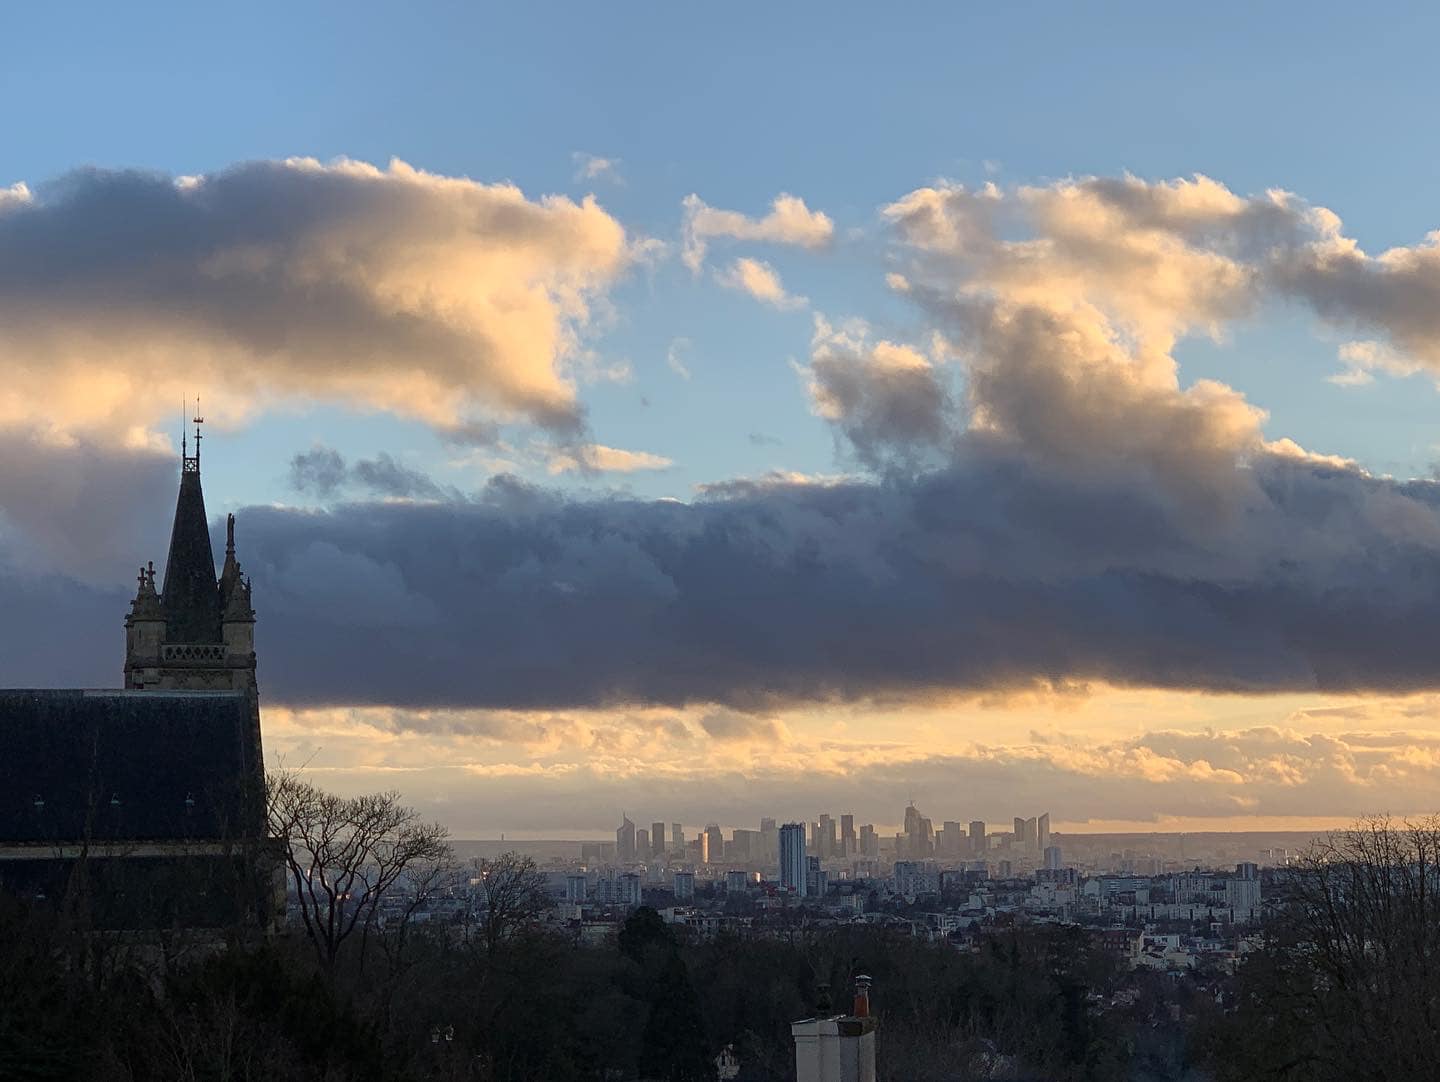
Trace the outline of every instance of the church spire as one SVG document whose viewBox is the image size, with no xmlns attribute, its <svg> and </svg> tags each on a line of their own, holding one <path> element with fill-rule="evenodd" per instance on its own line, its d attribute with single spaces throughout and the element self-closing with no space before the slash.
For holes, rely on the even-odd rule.
<svg viewBox="0 0 1440 1082">
<path fill-rule="evenodd" d="M 197 400 L 195 452 L 192 458 L 182 443 L 182 474 L 161 596 L 166 620 L 166 639 L 173 643 L 217 643 L 221 641 L 220 600 L 200 478 L 199 456 L 202 418 L 199 414 Z"/>
</svg>

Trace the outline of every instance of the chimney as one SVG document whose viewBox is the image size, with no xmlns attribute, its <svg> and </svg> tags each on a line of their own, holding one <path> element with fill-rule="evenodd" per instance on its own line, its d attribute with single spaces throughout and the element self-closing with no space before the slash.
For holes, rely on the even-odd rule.
<svg viewBox="0 0 1440 1082">
<path fill-rule="evenodd" d="M 855 983 L 854 1005 L 852 1013 L 855 1018 L 868 1018 L 870 1014 L 869 1007 L 869 991 L 871 980 L 869 976 L 864 974 L 856 976 Z"/>
<path fill-rule="evenodd" d="M 795 1042 L 796 1082 L 876 1082 L 875 1045 L 876 1020 L 870 1015 L 869 1000 L 870 977 L 861 975 L 856 978 L 853 1013 L 848 1015 L 821 1016 L 792 1023 L 792 1037 Z"/>
</svg>

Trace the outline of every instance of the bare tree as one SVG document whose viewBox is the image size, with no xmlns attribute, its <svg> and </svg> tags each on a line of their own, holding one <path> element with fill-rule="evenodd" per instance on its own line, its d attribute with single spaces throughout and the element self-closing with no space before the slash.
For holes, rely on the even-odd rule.
<svg viewBox="0 0 1440 1082">
<path fill-rule="evenodd" d="M 487 958 L 493 957 L 501 942 L 506 938 L 532 925 L 551 904 L 547 879 L 532 859 L 515 852 L 507 852 L 492 860 L 481 859 L 473 863 L 484 907 L 477 917 L 475 931 L 478 941 Z"/>
<path fill-rule="evenodd" d="M 287 866 L 296 892 L 302 921 L 322 967 L 333 976 L 340 949 L 359 929 L 364 937 L 375 926 L 381 901 L 393 890 L 407 883 L 412 888 L 429 888 L 442 879 L 436 869 L 451 862 L 447 830 L 439 824 L 422 822 L 417 811 L 402 804 L 395 791 L 347 798 L 327 793 L 291 774 L 283 773 L 270 776 L 268 809 L 272 834 L 285 840 Z"/>
<path fill-rule="evenodd" d="M 1266 925 L 1266 946 L 1242 969 L 1240 1010 L 1219 1054 L 1223 1078 L 1319 1080 L 1414 1079 L 1437 1078 L 1433 1036 L 1440 1021 L 1440 816 L 1398 823 L 1386 817 L 1371 817 L 1321 840 L 1278 880 L 1281 895 Z"/>
</svg>

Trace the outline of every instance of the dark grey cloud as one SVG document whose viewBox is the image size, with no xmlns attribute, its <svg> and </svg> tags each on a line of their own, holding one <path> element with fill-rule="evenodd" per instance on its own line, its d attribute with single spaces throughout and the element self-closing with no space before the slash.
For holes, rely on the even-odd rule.
<svg viewBox="0 0 1440 1082">
<path fill-rule="evenodd" d="M 170 482 L 176 468 L 172 456 L 146 448 L 117 448 L 83 438 L 62 437 L 32 427 L 0 425 L 0 566 L 27 573 L 61 571 L 95 583 L 123 585 L 158 543 L 167 537 L 175 496 Z"/>
<path fill-rule="evenodd" d="M 291 458 L 288 483 L 296 491 L 303 494 L 312 494 L 323 498 L 331 496 L 347 479 L 348 473 L 344 458 L 333 448 L 318 446 L 306 452 L 298 453 Z"/>
<path fill-rule="evenodd" d="M 361 459 L 350 465 L 336 449 L 318 445 L 310 450 L 292 456 L 288 481 L 295 491 L 325 499 L 345 490 L 360 490 L 373 497 L 396 499 L 440 499 L 448 492 L 423 472 L 400 462 L 387 452 L 380 452 L 374 459 Z"/>
<path fill-rule="evenodd" d="M 1308 460 L 1262 453 L 1231 470 L 1227 513 L 1200 520 L 1155 471 L 1060 471 L 1008 440 L 970 432 L 944 469 L 827 484 L 775 480 L 731 484 L 692 504 L 620 498 L 573 500 L 502 477 L 467 499 L 341 504 L 319 512 L 260 506 L 238 512 L 240 555 L 255 584 L 263 690 L 270 703 L 555 708 L 622 703 L 719 703 L 744 712 L 788 702 L 1009 689 L 1090 681 L 1232 692 L 1408 690 L 1440 686 L 1440 484 L 1395 482 Z M 54 510 L 0 489 L 6 532 L 0 569 L 0 684 L 115 684 L 133 564 L 163 554 L 174 488 L 174 462 L 140 457 L 132 468 L 77 487 L 75 531 L 129 521 L 120 534 L 90 538 L 116 565 L 68 578 L 19 558 L 66 531 L 51 525 Z"/>
<path fill-rule="evenodd" d="M 555 708 L 631 702 L 716 702 L 748 710 L 781 702 L 959 690 L 995 690 L 1074 680 L 1239 692 L 1426 688 L 1440 682 L 1432 641 L 1440 631 L 1440 487 L 1427 483 L 1404 485 L 1274 455 L 1236 471 L 1244 491 L 1239 513 L 1198 527 L 1162 487 L 1124 478 L 1055 478 L 1005 447 L 972 437 L 951 467 L 903 479 L 835 484 L 755 483 L 691 505 L 633 500 L 572 501 L 501 478 L 471 503 L 341 505 L 320 513 L 256 507 L 239 514 L 242 557 L 255 580 L 265 691 L 275 701 Z"/>
</svg>

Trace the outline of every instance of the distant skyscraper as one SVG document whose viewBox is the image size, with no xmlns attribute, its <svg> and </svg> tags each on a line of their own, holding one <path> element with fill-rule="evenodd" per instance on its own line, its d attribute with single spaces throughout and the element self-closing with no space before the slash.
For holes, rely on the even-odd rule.
<svg viewBox="0 0 1440 1082">
<path fill-rule="evenodd" d="M 618 884 L 617 904 L 634 908 L 642 903 L 642 885 L 640 876 L 633 873 L 627 873 L 619 877 Z"/>
<path fill-rule="evenodd" d="M 937 845 L 937 854 L 949 857 L 955 857 L 961 855 L 963 831 L 961 824 L 955 821 L 945 821 L 936 839 Z"/>
<path fill-rule="evenodd" d="M 706 862 L 722 862 L 724 858 L 724 843 L 723 834 L 718 824 L 712 823 L 707 826 L 705 832 L 708 840 Z"/>
<path fill-rule="evenodd" d="M 1013 822 L 1013 829 L 1012 844 L 1019 846 L 1024 844 L 1025 840 L 1025 821 L 1023 817 L 1014 817 Z"/>
<path fill-rule="evenodd" d="M 761 859 L 762 840 L 763 836 L 759 831 L 737 828 L 732 833 L 732 840 L 727 851 L 727 859 L 733 862 L 749 862 Z"/>
<path fill-rule="evenodd" d="M 641 828 L 636 831 L 635 838 L 635 848 L 636 858 L 641 860 L 648 859 L 651 855 L 650 836 L 647 830 Z"/>
<path fill-rule="evenodd" d="M 618 861 L 629 862 L 635 860 L 635 847 L 636 837 L 634 823 L 622 814 L 622 823 L 616 832 L 616 849 Z"/>
<path fill-rule="evenodd" d="M 686 837 L 681 823 L 672 823 L 671 828 L 671 839 L 670 843 L 672 852 L 679 852 L 683 857 L 686 847 Z"/>
<path fill-rule="evenodd" d="M 806 896 L 821 898 L 826 894 L 828 886 L 828 873 L 822 869 L 820 859 L 815 856 L 806 856 Z"/>
<path fill-rule="evenodd" d="M 837 844 L 836 837 L 836 823 L 829 814 L 821 814 L 819 822 L 819 829 L 818 842 L 815 855 L 822 859 L 827 859 L 836 855 Z"/>
<path fill-rule="evenodd" d="M 1044 860 L 1044 868 L 1047 870 L 1060 870 L 1063 866 L 1061 849 L 1057 846 L 1048 846 L 1043 850 Z"/>
<path fill-rule="evenodd" d="M 711 855 L 709 844 L 710 838 L 708 831 L 703 830 L 698 833 L 693 845 L 696 849 L 695 861 L 701 864 L 710 863 Z"/>
<path fill-rule="evenodd" d="M 781 888 L 803 898 L 807 892 L 807 867 L 804 823 L 787 823 L 779 828 L 779 869 Z"/>
<path fill-rule="evenodd" d="M 907 807 L 905 811 L 904 844 L 897 844 L 897 857 L 903 849 L 903 856 L 917 858 L 930 855 L 933 850 L 933 829 L 929 820 L 923 816 L 912 802 Z"/>
<path fill-rule="evenodd" d="M 582 904 L 586 901 L 587 891 L 587 877 L 582 874 L 571 874 L 566 876 L 566 902 L 572 904 Z"/>
<path fill-rule="evenodd" d="M 861 826 L 859 836 L 860 854 L 866 857 L 879 857 L 879 838 L 873 824 L 866 824 Z"/>
<path fill-rule="evenodd" d="M 694 896 L 694 883 L 695 877 L 692 872 L 675 872 L 673 879 L 673 892 L 677 901 L 691 900 Z"/>
<path fill-rule="evenodd" d="M 984 821 L 970 821 L 969 828 L 969 833 L 971 852 L 977 854 L 984 854 L 986 847 L 986 825 Z"/>
<path fill-rule="evenodd" d="M 1036 845 L 1038 826 L 1037 820 L 1034 816 L 1024 821 L 1025 833 L 1024 841 L 1026 845 L 1032 848 Z"/>
<path fill-rule="evenodd" d="M 653 822 L 651 828 L 650 838 L 651 842 L 651 855 L 655 857 L 663 856 L 667 851 L 665 841 L 665 824 L 661 822 Z"/>
<path fill-rule="evenodd" d="M 848 858 L 852 858 L 858 854 L 858 849 L 853 814 L 841 814 L 841 831 L 840 835 L 841 855 Z"/>
<path fill-rule="evenodd" d="M 761 852 L 758 859 L 762 861 L 773 861 L 778 860 L 778 827 L 774 818 L 767 817 L 761 819 Z"/>
<path fill-rule="evenodd" d="M 1036 846 L 1043 852 L 1050 847 L 1050 816 L 1048 812 L 1043 814 L 1038 818 L 1037 825 Z"/>
<path fill-rule="evenodd" d="M 725 887 L 727 894 L 739 894 L 745 892 L 747 875 L 743 870 L 732 870 L 725 873 Z"/>
</svg>

